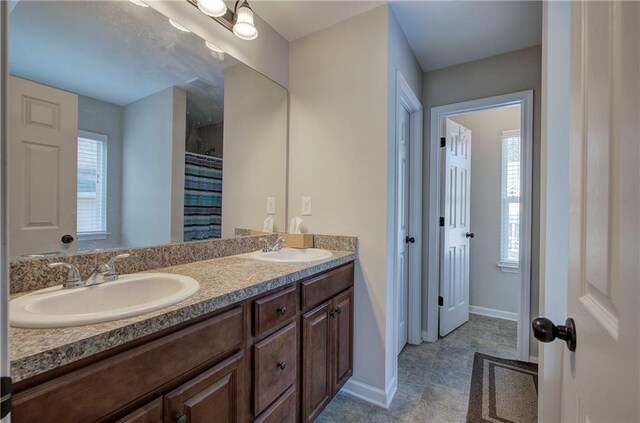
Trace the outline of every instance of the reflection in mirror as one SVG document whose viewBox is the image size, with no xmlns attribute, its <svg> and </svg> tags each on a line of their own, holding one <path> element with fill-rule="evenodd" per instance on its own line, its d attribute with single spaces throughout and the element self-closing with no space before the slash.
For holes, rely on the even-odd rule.
<svg viewBox="0 0 640 423">
<path fill-rule="evenodd" d="M 36 254 L 62 254 L 99 249 L 126 248 L 233 236 L 236 228 L 263 228 L 268 197 L 275 200 L 274 230 L 285 229 L 287 114 L 288 91 L 168 18 L 149 7 L 140 7 L 132 2 L 20 1 L 10 12 L 8 181 L 10 256 L 16 258 Z"/>
</svg>

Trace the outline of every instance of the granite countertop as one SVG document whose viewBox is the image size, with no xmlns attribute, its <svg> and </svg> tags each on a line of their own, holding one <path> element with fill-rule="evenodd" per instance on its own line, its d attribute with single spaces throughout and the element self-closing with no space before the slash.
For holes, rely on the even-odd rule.
<svg viewBox="0 0 640 423">
<path fill-rule="evenodd" d="M 222 308 L 226 306 L 297 281 L 307 277 L 355 260 L 354 252 L 332 251 L 333 256 L 327 260 L 305 263 L 276 263 L 251 259 L 248 254 L 231 256 L 152 270 L 147 272 L 163 272 L 191 276 L 200 283 L 200 290 L 193 296 L 175 305 L 152 312 L 121 320 L 89 325 L 63 328 L 39 329 L 10 328 L 10 345 L 11 377 L 17 382 L 87 357 Z"/>
</svg>

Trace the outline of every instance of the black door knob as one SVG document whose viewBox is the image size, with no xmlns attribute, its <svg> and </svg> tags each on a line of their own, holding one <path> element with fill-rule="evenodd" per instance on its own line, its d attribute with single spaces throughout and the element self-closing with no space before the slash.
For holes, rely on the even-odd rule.
<svg viewBox="0 0 640 423">
<path fill-rule="evenodd" d="M 577 340 L 575 324 L 574 320 L 570 318 L 567 319 L 564 326 L 560 325 L 558 326 L 554 325 L 552 321 L 543 317 L 538 317 L 532 321 L 532 328 L 536 339 L 542 342 L 547 343 L 554 341 L 556 339 L 560 339 L 565 341 L 569 350 L 573 352 L 576 350 Z"/>
<path fill-rule="evenodd" d="M 73 242 L 74 241 L 74 237 L 72 235 L 66 234 L 62 236 L 61 241 L 61 242 L 65 244 L 69 244 Z"/>
<path fill-rule="evenodd" d="M 473 233 L 467 232 L 465 235 L 466 238 L 474 238 L 475 236 L 475 234 Z"/>
<path fill-rule="evenodd" d="M 415 243 L 415 238 L 413 237 L 407 236 L 405 240 L 406 243 L 411 243 L 411 244 Z"/>
<path fill-rule="evenodd" d="M 172 419 L 174 422 L 179 423 L 187 423 L 188 419 L 188 418 L 186 415 L 182 414 L 175 414 Z"/>
</svg>

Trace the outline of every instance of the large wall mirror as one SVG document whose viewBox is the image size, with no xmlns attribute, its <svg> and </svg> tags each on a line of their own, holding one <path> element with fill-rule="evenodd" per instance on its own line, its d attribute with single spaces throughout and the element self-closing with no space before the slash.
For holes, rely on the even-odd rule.
<svg viewBox="0 0 640 423">
<path fill-rule="evenodd" d="M 9 252 L 12 259 L 33 255 L 64 254 L 102 249 L 127 248 L 234 236 L 236 228 L 262 228 L 265 218 L 273 214 L 275 230 L 285 230 L 288 92 L 284 88 L 215 47 L 150 7 L 143 7 L 127 1 L 18 1 L 9 16 L 8 179 Z"/>
</svg>

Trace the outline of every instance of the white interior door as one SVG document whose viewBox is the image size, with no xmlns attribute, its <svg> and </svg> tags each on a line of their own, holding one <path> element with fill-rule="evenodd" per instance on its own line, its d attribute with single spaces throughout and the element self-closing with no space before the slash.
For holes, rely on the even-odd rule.
<svg viewBox="0 0 640 423">
<path fill-rule="evenodd" d="M 398 344 L 397 353 L 399 354 L 408 341 L 408 328 L 409 256 L 408 246 L 409 206 L 409 165 L 410 113 L 403 107 L 399 107 L 397 119 L 397 145 L 398 149 L 397 158 L 397 179 L 398 183 L 397 190 L 398 216 L 397 243 L 398 247 L 397 256 L 397 280 L 399 285 L 398 290 L 398 338 Z"/>
<path fill-rule="evenodd" d="M 442 199 L 444 222 L 442 237 L 440 276 L 440 294 L 443 300 L 440 309 L 440 336 L 444 336 L 467 321 L 469 316 L 469 239 L 466 235 L 469 231 L 470 209 L 471 131 L 451 120 L 446 118 L 445 127 L 446 141 L 444 157 L 444 182 Z"/>
<path fill-rule="evenodd" d="M 571 76 L 571 96 L 569 252 L 568 313 L 575 321 L 577 332 L 577 348 L 575 353 L 566 353 L 564 359 L 563 400 L 563 421 L 580 422 L 640 422 L 640 282 L 640 223 L 639 162 L 640 78 L 640 2 L 577 2 L 572 4 Z"/>
<path fill-rule="evenodd" d="M 76 242 L 64 243 L 62 239 L 64 235 L 70 235 L 76 240 L 77 156 L 77 122 L 78 110 L 77 95 L 11 76 L 8 85 L 8 221 L 11 257 L 15 258 L 25 254 L 44 253 L 59 251 L 72 252 L 76 250 Z"/>
</svg>

